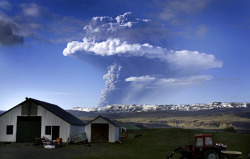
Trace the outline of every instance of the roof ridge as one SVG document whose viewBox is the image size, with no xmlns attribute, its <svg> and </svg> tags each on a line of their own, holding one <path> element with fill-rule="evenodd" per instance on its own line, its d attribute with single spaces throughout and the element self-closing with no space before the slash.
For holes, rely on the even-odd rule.
<svg viewBox="0 0 250 159">
<path fill-rule="evenodd" d="M 101 117 L 116 127 L 120 127 L 118 125 L 108 118 L 102 115 L 100 115 L 98 116 L 92 120 L 87 123 L 86 125 L 87 125 L 94 121 L 100 117 Z"/>
<path fill-rule="evenodd" d="M 83 121 L 78 118 L 65 110 L 59 106 L 55 104 L 53 104 L 43 101 L 32 98 L 26 98 L 26 100 L 30 100 L 29 99 L 39 105 L 43 107 L 52 113 L 69 123 L 73 125 L 85 125 Z"/>
</svg>

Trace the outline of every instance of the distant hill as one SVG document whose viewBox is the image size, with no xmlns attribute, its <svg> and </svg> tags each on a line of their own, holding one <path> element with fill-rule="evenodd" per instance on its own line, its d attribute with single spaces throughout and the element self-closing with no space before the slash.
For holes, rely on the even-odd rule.
<svg viewBox="0 0 250 159">
<path fill-rule="evenodd" d="M 128 122 L 136 124 L 142 124 L 152 128 L 162 127 L 173 127 L 201 129 L 222 129 L 233 126 L 237 129 L 250 130 L 250 103 L 232 103 L 215 102 L 208 104 L 179 105 L 108 105 L 104 107 L 90 108 L 84 108 L 77 107 L 67 111 L 84 120 L 89 120 L 90 118 L 94 118 L 99 115 L 103 115 L 111 119 L 114 119 L 121 122 Z"/>
<path fill-rule="evenodd" d="M 172 112 L 189 114 L 192 113 L 199 114 L 204 113 L 202 114 L 221 112 L 235 112 L 246 111 L 250 111 L 250 103 L 235 103 L 212 102 L 214 103 L 204 104 L 180 105 L 138 105 L 134 104 L 130 105 L 119 105 L 121 104 L 108 105 L 104 107 L 94 107 L 90 108 L 86 107 L 75 107 L 69 110 L 68 111 L 78 117 L 91 118 L 91 117 L 96 115 L 97 114 L 112 114 L 112 116 L 119 116 L 123 114 L 146 113 L 146 112 L 151 113 L 155 112 L 156 114 L 164 112 Z"/>
</svg>

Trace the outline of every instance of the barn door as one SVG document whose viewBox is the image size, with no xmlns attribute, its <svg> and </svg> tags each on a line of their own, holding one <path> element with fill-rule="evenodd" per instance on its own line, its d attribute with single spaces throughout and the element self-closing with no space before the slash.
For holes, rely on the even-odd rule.
<svg viewBox="0 0 250 159">
<path fill-rule="evenodd" d="M 35 140 L 35 138 L 40 138 L 41 136 L 41 117 L 28 117 L 18 116 L 17 119 L 17 129 L 16 142 L 29 143 L 34 142 Z"/>
<path fill-rule="evenodd" d="M 60 127 L 58 126 L 52 126 L 52 140 L 57 140 L 57 138 L 59 138 L 60 131 Z"/>
<path fill-rule="evenodd" d="M 91 142 L 108 142 L 109 140 L 109 124 L 98 124 L 100 123 L 96 124 L 92 123 L 91 126 Z"/>
</svg>

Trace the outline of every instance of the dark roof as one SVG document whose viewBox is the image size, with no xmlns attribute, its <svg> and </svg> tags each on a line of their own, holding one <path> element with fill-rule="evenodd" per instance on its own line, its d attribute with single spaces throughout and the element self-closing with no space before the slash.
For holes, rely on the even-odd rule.
<svg viewBox="0 0 250 159">
<path fill-rule="evenodd" d="M 28 99 L 39 105 L 43 107 L 54 114 L 61 118 L 70 124 L 75 125 L 84 125 L 84 122 L 79 119 L 66 111 L 58 106 L 56 105 L 41 101 L 34 99 L 30 98 Z"/>
<path fill-rule="evenodd" d="M 8 112 L 18 106 L 30 101 L 33 102 L 38 105 L 46 109 L 52 113 L 59 117 L 67 122 L 72 125 L 84 125 L 84 122 L 79 119 L 66 111 L 58 106 L 54 104 L 49 103 L 30 98 L 25 98 L 27 99 L 23 102 L 14 107 L 0 115 L 0 116 Z"/>
<path fill-rule="evenodd" d="M 85 125 L 87 125 L 91 123 L 95 120 L 101 117 L 116 127 L 120 127 L 119 126 L 108 118 L 101 115 L 99 115 L 99 116 L 92 120 Z"/>
</svg>

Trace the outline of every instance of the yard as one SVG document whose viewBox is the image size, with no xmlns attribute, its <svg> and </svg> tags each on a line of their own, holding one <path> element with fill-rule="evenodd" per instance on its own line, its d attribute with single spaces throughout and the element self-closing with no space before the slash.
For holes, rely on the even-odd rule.
<svg viewBox="0 0 250 159">
<path fill-rule="evenodd" d="M 124 159 L 129 159 L 127 158 L 136 159 L 140 158 L 145 159 L 165 159 L 167 155 L 171 153 L 176 146 L 184 145 L 193 144 L 194 140 L 194 135 L 204 133 L 197 130 L 173 129 L 148 129 L 143 131 L 143 136 L 134 139 L 134 134 L 130 133 L 129 136 L 129 140 L 125 141 L 123 140 L 121 144 L 117 143 L 108 143 L 94 144 L 90 147 L 86 147 L 86 145 L 67 145 L 53 149 L 46 149 L 28 144 L 19 144 L 15 143 L 7 145 L 0 144 L 0 159 L 24 159 L 31 158 L 42 159 L 46 158 L 67 159 L 117 159 L 115 158 Z M 241 134 L 226 132 L 214 132 L 214 139 L 218 142 L 224 143 L 228 145 L 228 150 L 242 151 L 243 155 L 239 158 L 246 158 L 247 154 L 250 153 L 250 134 Z M 173 158 L 177 158 L 180 156 L 177 155 Z"/>
</svg>

